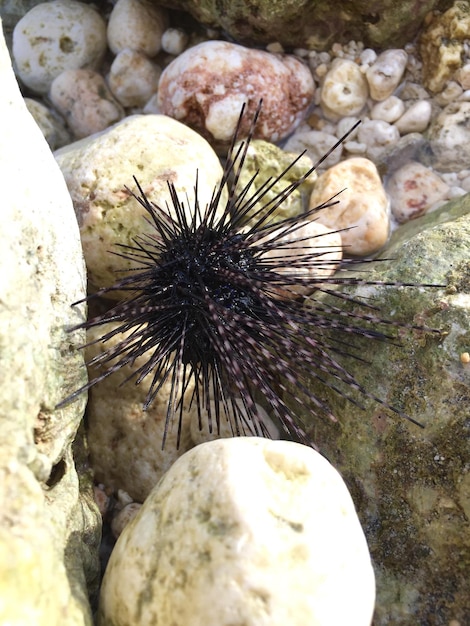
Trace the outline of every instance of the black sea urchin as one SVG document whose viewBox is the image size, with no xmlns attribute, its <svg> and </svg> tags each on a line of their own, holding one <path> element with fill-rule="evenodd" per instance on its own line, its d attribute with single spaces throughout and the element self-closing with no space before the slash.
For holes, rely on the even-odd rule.
<svg viewBox="0 0 470 626">
<path fill-rule="evenodd" d="M 362 303 L 364 310 L 360 314 L 346 313 L 340 308 L 341 302 L 351 299 L 334 285 L 375 284 L 358 278 L 325 278 L 323 270 L 331 264 L 324 247 L 311 247 L 294 236 L 306 219 L 314 219 L 314 214 L 337 202 L 336 198 L 304 214 L 273 223 L 272 216 L 276 209 L 328 155 L 331 151 L 309 172 L 268 201 L 267 194 L 286 172 L 255 190 L 255 176 L 240 192 L 237 185 L 260 110 L 258 106 L 247 140 L 236 144 L 243 115 L 242 111 L 220 183 L 207 207 L 200 207 L 196 196 L 191 218 L 172 184 L 168 183 L 173 215 L 151 202 L 135 179 L 138 194 L 133 194 L 146 211 L 154 233 L 135 238 L 133 245 L 122 245 L 120 255 L 135 262 L 136 268 L 111 287 L 103 289 L 88 299 L 115 291 L 128 292 L 128 296 L 105 313 L 87 321 L 81 327 L 90 328 L 110 322 L 119 322 L 114 330 L 103 335 L 104 343 L 118 333 L 127 332 L 126 338 L 90 361 L 89 366 L 106 366 L 106 370 L 72 395 L 71 399 L 144 354 L 149 356 L 145 364 L 135 370 L 132 376 L 137 384 L 150 375 L 151 383 L 144 406 L 150 405 L 165 381 L 172 381 L 163 446 L 168 428 L 176 418 L 181 429 L 184 393 L 192 378 L 196 384 L 193 399 L 197 406 L 200 423 L 205 419 L 218 430 L 222 416 L 228 418 L 235 436 L 247 431 L 260 435 L 266 435 L 254 398 L 263 398 L 269 410 L 293 437 L 311 445 L 294 407 L 309 406 L 313 412 L 333 418 L 327 405 L 310 389 L 309 381 L 315 379 L 344 395 L 335 385 L 335 380 L 386 406 L 384 402 L 364 389 L 338 361 L 339 356 L 349 353 L 349 337 L 357 335 L 374 340 L 391 340 L 389 335 L 377 329 L 380 325 L 393 323 L 375 316 L 373 308 Z M 297 292 L 299 285 L 317 293 L 328 292 L 338 297 L 338 307 L 327 306 L 313 297 L 308 300 Z M 351 268 L 357 261 L 345 260 L 341 267 Z M 312 268 L 318 268 L 318 276 L 312 278 Z M 225 185 L 228 190 L 228 200 L 223 200 Z"/>
</svg>

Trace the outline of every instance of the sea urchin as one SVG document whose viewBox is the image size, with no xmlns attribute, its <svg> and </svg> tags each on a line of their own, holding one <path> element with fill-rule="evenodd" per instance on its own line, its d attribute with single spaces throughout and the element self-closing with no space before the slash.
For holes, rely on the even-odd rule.
<svg viewBox="0 0 470 626">
<path fill-rule="evenodd" d="M 315 219 L 315 214 L 338 201 L 336 197 L 308 212 L 276 223 L 272 217 L 277 208 L 331 152 L 302 177 L 268 201 L 267 194 L 287 172 L 255 189 L 256 175 L 241 191 L 237 185 L 260 110 L 258 106 L 247 140 L 237 143 L 243 111 L 227 158 L 222 179 L 207 207 L 201 207 L 196 198 L 190 219 L 183 201 L 169 182 L 171 212 L 151 202 L 135 178 L 138 193 L 131 192 L 146 211 L 154 233 L 136 237 L 132 245 L 121 245 L 118 254 L 135 263 L 135 268 L 113 286 L 99 291 L 88 299 L 118 291 L 129 294 L 103 314 L 80 325 L 86 329 L 117 321 L 113 330 L 104 334 L 101 339 L 104 343 L 116 334 L 126 332 L 125 338 L 90 361 L 87 365 L 105 367 L 103 371 L 71 396 L 68 401 L 144 354 L 147 362 L 132 373 L 136 385 L 149 376 L 151 381 L 144 408 L 148 407 L 166 381 L 171 381 L 163 446 L 168 428 L 177 420 L 180 433 L 183 415 L 183 396 L 191 380 L 196 383 L 192 401 L 196 403 L 200 422 L 209 420 L 209 429 L 219 429 L 221 419 L 229 420 L 234 435 L 249 433 L 266 435 L 266 428 L 259 416 L 255 399 L 262 398 L 269 411 L 294 438 L 312 446 L 299 416 L 307 404 L 316 415 L 334 418 L 328 407 L 311 388 L 313 378 L 344 395 L 344 391 L 336 386 L 338 382 L 386 406 L 385 402 L 367 391 L 340 362 L 339 355 L 349 354 L 350 336 L 357 335 L 374 340 L 392 340 L 377 325 L 400 325 L 380 318 L 369 305 L 361 303 L 362 313 L 344 313 L 340 303 L 351 298 L 335 286 L 370 283 L 361 278 L 325 277 L 325 268 L 331 267 L 329 251 L 306 242 L 299 233 L 304 221 Z M 327 306 L 315 297 L 323 291 L 338 296 L 338 306 Z M 299 286 L 315 293 L 311 299 L 299 292 Z M 344 260 L 341 268 L 351 269 L 357 261 Z M 224 189 L 228 189 L 228 199 L 224 200 Z"/>
</svg>

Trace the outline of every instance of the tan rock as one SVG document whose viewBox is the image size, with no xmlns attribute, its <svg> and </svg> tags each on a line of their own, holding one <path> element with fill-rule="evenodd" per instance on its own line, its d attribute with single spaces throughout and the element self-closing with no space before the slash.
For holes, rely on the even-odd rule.
<svg viewBox="0 0 470 626">
<path fill-rule="evenodd" d="M 365 539 L 350 496 L 339 474 L 323 457 L 311 449 L 296 443 L 255 438 L 236 438 L 209 442 L 196 447 L 177 461 L 149 497 L 136 517 L 124 530 L 113 551 L 102 586 L 99 614 L 99 626 L 146 626 L 175 623 L 185 626 L 231 626 L 236 623 L 248 626 L 301 626 L 317 624 L 323 626 L 370 626 L 374 604 L 374 576 Z"/>
<path fill-rule="evenodd" d="M 325 77 L 321 90 L 321 99 L 320 103 L 323 111 L 328 118 L 336 119 L 340 116 L 354 116 L 360 112 L 366 103 L 369 94 L 367 82 L 359 66 L 352 61 L 340 58 L 334 60 L 328 72 Z"/>
<path fill-rule="evenodd" d="M 107 29 L 107 36 L 109 48 L 116 55 L 121 51 L 127 48 L 140 52 L 149 57 L 153 57 L 161 50 L 162 37 L 167 25 L 167 15 L 164 9 L 147 0 L 118 0 L 114 5 L 109 18 Z"/>
<path fill-rule="evenodd" d="M 318 221 L 332 230 L 340 230 L 344 253 L 350 255 L 367 255 L 381 248 L 387 241 L 390 226 L 389 209 L 389 204 L 376 167 L 372 162 L 367 159 L 359 157 L 352 157 L 332 167 L 319 177 L 310 200 L 310 208 L 326 202 L 338 194 L 335 205 L 321 210 L 318 214 Z"/>
</svg>

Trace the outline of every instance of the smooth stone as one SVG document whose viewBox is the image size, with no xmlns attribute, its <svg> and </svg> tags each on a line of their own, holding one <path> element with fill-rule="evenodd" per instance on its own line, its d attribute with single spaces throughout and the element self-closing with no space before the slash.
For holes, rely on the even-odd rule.
<svg viewBox="0 0 470 626">
<path fill-rule="evenodd" d="M 232 626 L 239 623 L 248 626 L 303 626 L 307 624 L 370 626 L 374 604 L 374 575 L 363 533 L 350 496 L 341 477 L 326 459 L 308 447 L 293 442 L 241 437 L 204 443 L 189 451 L 174 464 L 148 498 L 137 515 L 125 528 L 117 542 L 108 564 L 101 591 L 99 614 L 99 626 L 146 626 L 175 623 L 187 626 Z"/>
<path fill-rule="evenodd" d="M 374 120 L 381 120 L 389 123 L 393 123 L 402 116 L 405 111 L 405 106 L 402 100 L 395 96 L 392 95 L 387 98 L 375 104 L 371 110 L 370 117 Z"/>
<path fill-rule="evenodd" d="M 39 4 L 26 13 L 16 26 L 13 33 L 13 56 L 17 73 L 24 84 L 36 93 L 47 94 L 53 79 L 66 70 L 82 68 L 98 69 L 106 50 L 106 29 L 104 20 L 96 10 L 89 5 L 73 0 L 54 0 Z"/>
<path fill-rule="evenodd" d="M 114 5 L 110 15 L 107 27 L 107 39 L 110 50 L 116 55 L 124 49 L 131 49 L 142 53 L 151 58 L 157 55 L 161 48 L 163 34 L 166 29 L 168 19 L 166 11 L 162 8 L 147 0 L 118 0 Z"/>
<path fill-rule="evenodd" d="M 284 146 L 285 151 L 298 154 L 305 153 L 311 160 L 315 164 L 319 162 L 325 155 L 338 141 L 338 137 L 330 133 L 324 131 L 310 130 L 306 131 L 302 129 L 287 140 Z M 321 163 L 320 167 L 326 168 L 336 164 L 340 161 L 343 150 L 343 145 L 341 144 Z"/>
<path fill-rule="evenodd" d="M 194 188 L 198 174 L 198 196 L 201 207 L 210 202 L 214 188 L 222 178 L 222 168 L 218 158 L 208 143 L 195 132 L 177 121 L 162 115 L 138 115 L 129 117 L 101 134 L 90 137 L 60 149 L 55 155 L 67 183 L 79 222 L 82 243 L 88 270 L 89 279 L 96 287 L 108 287 L 114 284 L 122 271 L 135 267 L 136 263 L 109 253 L 120 243 L 129 244 L 137 235 L 154 234 L 154 230 L 145 220 L 146 212 L 126 188 L 138 192 L 132 176 L 136 177 L 151 201 L 163 207 L 168 203 L 173 216 L 167 182 L 173 183 L 180 197 L 184 199 L 189 218 L 194 211 Z M 123 295 L 115 293 L 117 299 Z"/>
<path fill-rule="evenodd" d="M 108 81 L 109 87 L 116 98 L 123 107 L 143 107 L 157 91 L 161 68 L 140 52 L 129 49 L 125 49 L 117 54 L 111 66 L 108 77 Z"/>
<path fill-rule="evenodd" d="M 390 49 L 381 53 L 374 62 L 368 69 L 366 73 L 366 77 L 370 92 L 371 98 L 376 101 L 382 101 L 391 96 L 399 84 L 404 73 L 408 57 L 407 53 L 403 50 L 399 49 Z"/>
<path fill-rule="evenodd" d="M 339 117 L 352 116 L 357 115 L 362 110 L 366 103 L 369 93 L 366 79 L 361 71 L 359 66 L 351 60 L 339 58 L 333 61 L 328 72 L 325 77 L 321 89 L 321 96 L 320 105 L 326 117 L 334 120 Z"/>
<path fill-rule="evenodd" d="M 430 123 L 432 112 L 432 107 L 429 100 L 422 100 L 411 105 L 395 123 L 395 126 L 401 135 L 409 134 L 413 132 L 420 133 L 425 131 Z"/>
<path fill-rule="evenodd" d="M 393 125 L 381 120 L 364 120 L 359 127 L 357 137 L 358 141 L 367 145 L 366 154 L 368 158 L 374 161 L 379 159 L 385 150 L 396 143 L 400 139 L 400 134 L 397 128 Z"/>
</svg>

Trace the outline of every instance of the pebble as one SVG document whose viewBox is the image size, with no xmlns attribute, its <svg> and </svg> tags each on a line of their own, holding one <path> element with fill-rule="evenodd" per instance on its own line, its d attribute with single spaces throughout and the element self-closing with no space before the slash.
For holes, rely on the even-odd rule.
<svg viewBox="0 0 470 626">
<path fill-rule="evenodd" d="M 440 177 L 427 167 L 415 161 L 411 161 L 395 171 L 386 183 L 386 190 L 390 197 L 392 214 L 399 223 L 403 223 L 424 215 L 434 204 L 447 197 L 450 188 Z"/>
<path fill-rule="evenodd" d="M 172 181 L 180 197 L 188 198 L 187 211 L 192 212 L 196 175 L 198 171 L 198 194 L 200 205 L 204 206 L 210 201 L 214 188 L 221 180 L 222 168 L 218 158 L 211 147 L 199 134 L 173 119 L 160 115 L 136 115 L 129 117 L 101 134 L 62 148 L 55 155 L 66 181 L 78 218 L 89 281 L 99 287 L 110 286 L 116 282 L 116 273 L 134 267 L 135 263 L 109 253 L 117 243 L 129 243 L 138 235 L 155 231 L 144 221 L 145 211 L 126 189 L 126 185 L 137 192 L 132 176 L 137 177 L 144 191 L 149 194 L 151 200 L 163 207 L 170 200 L 167 181 Z"/>
<path fill-rule="evenodd" d="M 341 190 L 340 194 L 336 199 L 338 203 L 318 213 L 318 221 L 332 230 L 351 229 L 341 231 L 344 254 L 357 256 L 364 256 L 377 251 L 385 244 L 388 239 L 390 228 L 389 203 L 375 165 L 370 160 L 359 157 L 352 157 L 332 167 L 320 176 L 311 195 L 310 208 L 327 202 Z"/>
<path fill-rule="evenodd" d="M 40 128 L 51 149 L 54 150 L 72 142 L 71 133 L 66 129 L 64 119 L 56 113 L 56 111 L 33 99 L 29 98 L 25 98 L 25 103 L 29 111 Z"/>
<path fill-rule="evenodd" d="M 88 69 L 71 69 L 63 72 L 55 78 L 51 85 L 49 96 L 52 103 L 56 109 L 66 120 L 76 139 L 82 138 L 103 130 L 126 116 L 124 110 L 114 97 L 101 74 Z"/>
<path fill-rule="evenodd" d="M 403 135 L 414 132 L 423 132 L 428 128 L 432 114 L 432 107 L 429 100 L 421 100 L 411 105 L 395 123 L 395 126 L 401 135 Z"/>
<path fill-rule="evenodd" d="M 376 60 L 369 68 L 366 73 L 367 82 L 369 86 L 370 94 L 373 100 L 382 101 L 391 96 L 399 84 L 404 73 L 408 57 L 407 53 L 403 50 L 399 49 L 385 50 L 378 56 Z"/>
<path fill-rule="evenodd" d="M 398 129 L 393 125 L 381 120 L 364 120 L 362 124 L 359 126 L 357 140 L 367 146 L 367 157 L 372 160 L 377 160 L 387 147 L 397 142 L 400 136 Z"/>
<path fill-rule="evenodd" d="M 365 626 L 371 623 L 375 597 L 375 581 L 367 544 L 350 495 L 339 473 L 319 453 L 295 442 L 243 437 L 213 441 L 199 445 L 176 461 L 120 536 L 112 553 L 104 578 L 100 597 L 99 622 L 108 626 L 164 624 L 203 624 L 207 626 L 261 626 L 303 626 L 307 624 Z"/>
<path fill-rule="evenodd" d="M 161 73 L 161 69 L 147 57 L 140 52 L 129 49 L 124 49 L 117 54 L 111 66 L 108 78 L 108 83 L 111 90 L 116 98 L 123 107 L 143 107 L 157 90 L 159 80 Z"/>
<path fill-rule="evenodd" d="M 162 50 L 167 53 L 173 55 L 177 56 L 182 53 L 188 44 L 189 38 L 186 32 L 179 28 L 169 28 L 165 30 L 162 36 L 161 42 Z"/>
<path fill-rule="evenodd" d="M 303 119 L 314 95 L 314 83 L 309 68 L 293 56 L 280 57 L 261 50 L 251 49 L 223 41 L 209 41 L 190 48 L 168 65 L 161 75 L 158 93 L 158 101 L 161 112 L 182 121 L 218 143 L 227 144 L 232 138 L 242 105 L 247 102 L 246 120 L 242 126 L 242 133 L 246 133 L 251 119 L 262 95 L 263 105 L 256 133 L 259 138 L 274 142 L 281 140 L 292 132 Z"/>
<path fill-rule="evenodd" d="M 447 105 L 437 116 L 431 123 L 428 132 L 428 137 L 434 157 L 433 165 L 435 169 L 445 172 L 459 171 L 463 165 L 470 163 L 470 102 L 458 102 Z"/>
<path fill-rule="evenodd" d="M 325 77 L 321 90 L 321 100 L 320 105 L 325 116 L 329 119 L 337 120 L 339 116 L 353 116 L 359 113 L 364 108 L 369 94 L 366 80 L 358 65 L 352 61 L 345 59 L 335 59 Z"/>
<path fill-rule="evenodd" d="M 387 98 L 377 103 L 372 107 L 370 115 L 372 120 L 381 120 L 389 123 L 393 123 L 401 117 L 405 111 L 405 106 L 402 100 L 396 96 L 392 95 Z"/>
<path fill-rule="evenodd" d="M 17 73 L 25 85 L 36 93 L 47 94 L 54 78 L 67 69 L 88 68 L 97 69 L 106 51 L 106 26 L 103 19 L 96 10 L 89 5 L 73 0 L 54 0 L 36 5 L 19 20 L 13 32 L 13 57 Z"/>
<path fill-rule="evenodd" d="M 141 508 L 142 507 L 141 503 L 133 502 L 124 506 L 113 518 L 111 524 L 111 529 L 113 534 L 116 539 L 120 536 L 124 529 L 135 517 Z"/>
<path fill-rule="evenodd" d="M 333 146 L 337 143 L 338 139 L 335 135 L 321 131 L 309 130 L 311 131 L 297 133 L 287 140 L 283 148 L 288 152 L 299 154 L 305 151 L 315 165 L 326 153 Z M 332 166 L 340 161 L 343 149 L 343 145 L 339 145 L 321 164 L 323 168 Z"/>
<path fill-rule="evenodd" d="M 151 58 L 158 54 L 162 46 L 162 36 L 166 29 L 168 19 L 166 11 L 148 0 L 118 0 L 111 11 L 107 29 L 107 39 L 110 50 L 116 55 L 121 51 L 127 48 L 138 51 Z"/>
</svg>

